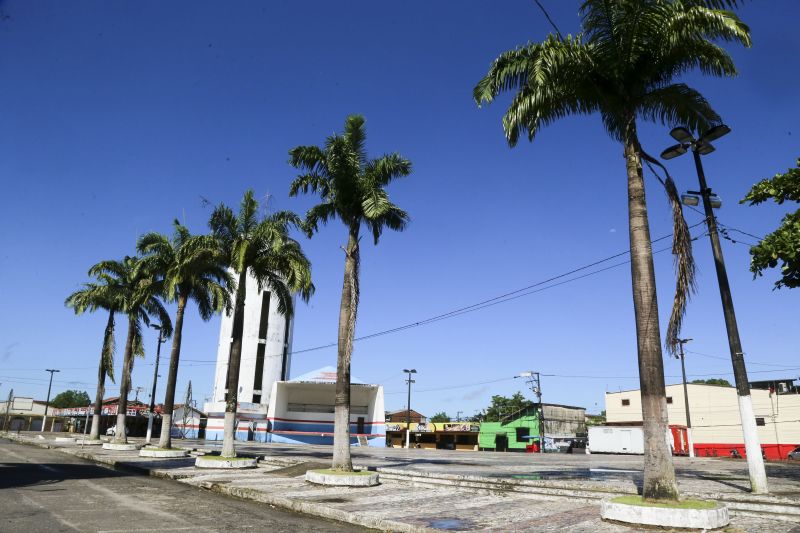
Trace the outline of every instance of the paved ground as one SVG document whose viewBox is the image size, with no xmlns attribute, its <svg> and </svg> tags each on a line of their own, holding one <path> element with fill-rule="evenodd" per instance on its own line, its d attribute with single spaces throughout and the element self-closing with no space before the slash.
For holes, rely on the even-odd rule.
<svg viewBox="0 0 800 533">
<path fill-rule="evenodd" d="M 138 457 L 137 452 L 115 452 L 93 447 L 82 449 L 75 444 L 60 444 L 30 436 L 32 442 L 61 448 L 60 453 L 91 456 L 97 461 L 149 470 L 152 474 L 171 478 L 180 482 L 173 485 L 197 487 L 331 518 L 337 518 L 389 531 L 528 531 L 627 532 L 635 529 L 600 521 L 597 491 L 608 489 L 635 493 L 640 457 L 508 454 L 359 448 L 353 450 L 355 463 L 380 468 L 382 484 L 378 487 L 353 489 L 315 486 L 304 482 L 302 473 L 330 461 L 330 447 L 241 444 L 238 448 L 241 454 L 267 455 L 257 469 L 237 472 L 195 469 L 192 458 L 176 460 L 156 460 Z M 756 500 L 741 487 L 747 466 L 740 462 L 701 459 L 693 461 L 678 461 L 682 487 L 706 495 L 724 492 L 729 499 Z M 751 532 L 800 533 L 799 520 L 775 519 L 773 515 L 751 515 L 736 511 L 727 532 Z M 790 465 L 770 465 L 772 488 L 780 489 L 781 495 L 767 498 L 792 509 L 800 507 L 800 468 Z M 215 527 L 219 525 L 214 508 L 198 504 L 200 511 Z M 489 487 L 470 485 L 471 479 L 489 480 Z M 454 473 L 470 476 L 451 483 L 446 477 Z M 208 449 L 208 443 L 175 443 Z M 516 483 L 528 492 L 501 488 Z M 303 531 L 302 526 L 291 523 L 291 531 Z M 26 450 L 27 446 L 15 446 L 12 451 Z M 184 487 L 196 491 L 183 494 L 197 495 L 196 488 Z M 209 527 L 207 522 L 197 521 L 199 525 Z M 584 497 L 574 497 L 583 490 Z"/>
<path fill-rule="evenodd" d="M 644 457 L 635 456 L 596 454 L 539 454 L 456 451 L 416 449 L 353 447 L 352 454 L 354 463 L 375 468 L 395 468 L 433 473 L 553 480 L 574 480 L 633 487 L 640 482 Z M 724 458 L 701 458 L 675 457 L 674 462 L 681 490 L 700 493 L 712 493 L 743 494 L 749 492 L 749 479 L 746 461 Z M 330 461 L 331 448 L 323 446 L 295 446 L 275 444 L 248 443 L 236 443 L 241 453 L 300 460 Z M 800 463 L 770 462 L 767 466 L 771 493 L 800 501 Z M 187 440 L 185 445 L 201 448 L 214 449 L 219 447 L 219 443 Z"/>
<path fill-rule="evenodd" d="M 235 499 L 167 480 L 140 475 L 127 474 L 54 451 L 12 444 L 2 439 L 0 443 L 0 532 L 103 532 L 107 533 L 140 532 L 216 532 L 255 529 L 282 532 L 303 532 L 367 531 L 360 527 L 279 510 L 263 504 Z"/>
</svg>

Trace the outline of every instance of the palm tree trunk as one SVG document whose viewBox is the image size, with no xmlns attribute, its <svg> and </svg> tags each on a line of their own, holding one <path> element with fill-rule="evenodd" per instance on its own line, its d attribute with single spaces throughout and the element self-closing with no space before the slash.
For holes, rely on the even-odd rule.
<svg viewBox="0 0 800 533">
<path fill-rule="evenodd" d="M 334 431 L 333 459 L 332 468 L 337 470 L 352 471 L 352 465 L 350 444 L 350 371 L 353 342 L 359 295 L 359 287 L 358 282 L 360 261 L 358 236 L 359 226 L 351 226 L 346 250 L 345 267 L 339 321 L 337 363 L 337 376 L 335 396 Z"/>
<path fill-rule="evenodd" d="M 110 310 L 108 319 L 104 334 L 103 343 L 98 370 L 98 382 L 94 407 L 92 424 L 89 439 L 98 441 L 101 422 L 102 410 L 102 403 L 105 391 L 106 365 L 107 364 L 106 357 L 107 345 L 110 340 L 110 336 L 113 335 L 114 323 L 114 311 Z"/>
<path fill-rule="evenodd" d="M 182 328 L 187 300 L 187 296 L 181 293 L 178 298 L 178 302 L 173 337 L 166 391 L 162 414 L 162 423 L 159 444 L 159 448 L 171 448 L 171 421 L 174 409 L 174 400 L 177 378 L 182 336 Z"/>
<path fill-rule="evenodd" d="M 644 476 L 643 497 L 649 499 L 678 499 L 678 493 L 671 453 L 666 439 L 667 425 L 667 414 L 664 377 L 654 267 L 641 162 L 637 148 L 639 144 L 634 127 L 625 142 L 624 153 L 626 161 L 628 184 L 629 229 L 633 296 L 636 326 L 644 437 Z"/>
<path fill-rule="evenodd" d="M 232 342 L 228 366 L 226 408 L 224 419 L 224 434 L 221 455 L 225 457 L 236 457 L 234 443 L 236 430 L 235 426 L 238 398 L 239 375 L 242 349 L 243 335 L 244 312 L 246 293 L 247 270 L 245 267 L 239 274 L 239 278 L 237 286 L 236 298 L 232 328 Z"/>
<path fill-rule="evenodd" d="M 126 426 L 127 398 L 130 388 L 131 374 L 133 363 L 133 341 L 135 333 L 136 323 L 135 315 L 129 315 L 128 331 L 124 355 L 123 369 L 120 384 L 120 394 L 118 404 L 116 431 L 113 441 L 115 443 L 127 443 Z"/>
</svg>

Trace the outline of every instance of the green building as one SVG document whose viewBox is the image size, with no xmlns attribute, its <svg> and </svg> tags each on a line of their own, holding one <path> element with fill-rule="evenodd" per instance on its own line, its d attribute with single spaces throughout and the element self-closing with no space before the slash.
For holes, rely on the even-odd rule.
<svg viewBox="0 0 800 533">
<path fill-rule="evenodd" d="M 519 451 L 524 451 L 528 445 L 538 442 L 539 430 L 538 412 L 534 409 L 530 409 L 521 416 L 507 418 L 499 422 L 481 422 L 478 438 L 479 450 L 504 451 L 508 450 Z M 536 437 L 535 439 L 527 438 L 531 436 Z"/>
</svg>

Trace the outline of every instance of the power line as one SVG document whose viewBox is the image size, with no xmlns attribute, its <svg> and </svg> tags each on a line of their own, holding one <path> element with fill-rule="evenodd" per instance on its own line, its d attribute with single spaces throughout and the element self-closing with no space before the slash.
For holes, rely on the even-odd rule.
<svg viewBox="0 0 800 533">
<path fill-rule="evenodd" d="M 623 251 L 583 265 L 557 275 L 499 295 L 468 305 L 464 306 L 427 318 L 355 338 L 354 342 L 378 337 L 399 332 L 455 317 L 489 307 L 574 281 L 612 269 L 629 263 L 630 261 L 625 261 L 556 283 L 551 282 L 564 278 L 626 255 L 630 253 L 630 249 Z M 337 346 L 337 341 L 326 344 L 299 350 L 293 350 L 289 355 L 295 355 L 320 350 Z M 204 360 L 182 359 L 189 362 L 214 364 L 217 360 Z M 650 241 L 654 243 L 670 238 L 673 234 L 668 234 Z M 653 252 L 659 253 L 672 249 L 667 247 Z M 688 227 L 691 229 L 703 224 L 702 221 Z M 278 357 L 284 354 L 269 354 L 265 357 Z"/>
</svg>

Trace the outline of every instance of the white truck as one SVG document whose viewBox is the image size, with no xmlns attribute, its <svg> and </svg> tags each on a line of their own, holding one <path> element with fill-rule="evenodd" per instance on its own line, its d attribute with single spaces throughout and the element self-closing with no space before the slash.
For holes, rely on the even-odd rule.
<svg viewBox="0 0 800 533">
<path fill-rule="evenodd" d="M 587 453 L 632 454 L 644 455 L 643 427 L 639 426 L 594 426 L 588 428 L 588 442 Z M 665 438 L 669 448 L 674 449 L 672 429 L 668 428 L 665 434 Z"/>
<path fill-rule="evenodd" d="M 631 427 L 613 426 L 595 426 L 588 428 L 588 443 L 587 452 L 592 453 L 637 454 L 644 454 L 644 444 L 643 431 L 642 427 L 630 426 Z"/>
</svg>

